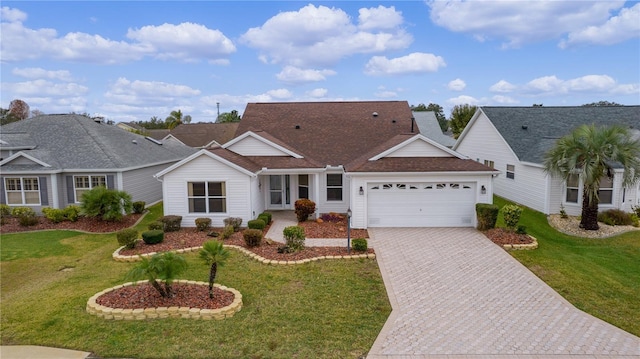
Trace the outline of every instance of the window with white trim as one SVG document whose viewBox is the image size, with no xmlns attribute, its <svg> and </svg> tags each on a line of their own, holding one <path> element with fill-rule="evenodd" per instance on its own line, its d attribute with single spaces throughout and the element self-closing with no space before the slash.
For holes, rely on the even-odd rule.
<svg viewBox="0 0 640 359">
<path fill-rule="evenodd" d="M 565 202 L 578 204 L 581 199 L 580 194 L 583 188 L 583 184 L 581 183 L 579 174 L 571 174 L 567 180 L 566 185 L 566 191 Z M 600 184 L 598 192 L 599 204 L 613 204 L 613 177 L 609 177 L 605 174 L 600 180 Z"/>
<path fill-rule="evenodd" d="M 41 205 L 40 198 L 39 181 L 37 177 L 7 177 L 5 180 L 5 188 L 7 204 L 12 205 Z"/>
<path fill-rule="evenodd" d="M 82 200 L 82 194 L 96 187 L 102 186 L 105 187 L 107 186 L 106 179 L 106 175 L 87 175 L 85 176 L 73 176 L 74 189 L 75 197 L 75 202 L 78 203 Z"/>
<path fill-rule="evenodd" d="M 491 168 L 495 168 L 494 165 L 495 167 L 494 161 L 488 160 L 484 160 L 484 165 L 485 165 Z"/>
<path fill-rule="evenodd" d="M 579 174 L 570 174 L 566 182 L 566 192 L 565 201 L 568 203 L 578 203 L 579 195 L 579 185 L 580 187 L 579 178 Z"/>
<path fill-rule="evenodd" d="M 506 178 L 513 179 L 515 178 L 515 166 L 513 165 L 507 164 L 506 167 Z"/>
<path fill-rule="evenodd" d="M 600 180 L 598 194 L 599 204 L 613 204 L 613 176 L 610 177 L 605 174 Z"/>
<path fill-rule="evenodd" d="M 327 194 L 327 201 L 343 201 L 343 177 L 341 173 L 339 174 L 327 174 L 326 176 L 327 184 L 326 188 Z"/>
<path fill-rule="evenodd" d="M 188 182 L 188 195 L 189 213 L 226 213 L 226 182 Z"/>
</svg>

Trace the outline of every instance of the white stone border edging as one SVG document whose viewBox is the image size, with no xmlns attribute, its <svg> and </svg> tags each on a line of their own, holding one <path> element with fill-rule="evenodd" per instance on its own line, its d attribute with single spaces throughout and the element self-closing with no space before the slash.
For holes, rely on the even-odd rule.
<svg viewBox="0 0 640 359">
<path fill-rule="evenodd" d="M 256 260 L 264 264 L 285 265 L 303 264 L 325 259 L 352 259 L 365 258 L 374 259 L 376 258 L 374 253 L 366 254 L 359 254 L 339 256 L 323 256 L 299 260 L 293 261 L 284 261 L 267 259 L 243 247 L 234 245 L 226 245 L 225 243 L 224 247 L 235 249 Z M 118 254 L 124 247 L 124 245 L 115 251 L 112 256 L 115 261 L 122 262 L 135 262 L 140 260 L 140 256 L 145 257 L 151 257 L 158 252 L 153 252 L 137 255 L 127 256 Z M 173 251 L 177 253 L 185 253 L 197 251 L 203 247 L 192 247 L 175 250 Z"/>
<path fill-rule="evenodd" d="M 527 244 L 504 244 L 503 247 L 506 250 L 530 250 L 538 248 L 538 243 L 536 238 L 530 235 L 528 235 L 533 241 L 533 243 Z"/>
<path fill-rule="evenodd" d="M 186 307 L 165 307 L 132 309 L 114 308 L 103 306 L 96 303 L 97 298 L 111 291 L 124 287 L 149 282 L 146 280 L 135 282 L 130 282 L 101 291 L 90 298 L 87 303 L 86 310 L 89 314 L 94 315 L 109 320 L 140 320 L 161 318 L 179 318 L 209 320 L 220 320 L 231 317 L 242 309 L 242 295 L 235 289 L 216 284 L 213 286 L 223 290 L 234 293 L 234 300 L 230 305 L 216 309 L 206 309 Z M 208 286 L 208 283 L 188 280 L 176 280 L 175 283 L 182 283 Z"/>
</svg>

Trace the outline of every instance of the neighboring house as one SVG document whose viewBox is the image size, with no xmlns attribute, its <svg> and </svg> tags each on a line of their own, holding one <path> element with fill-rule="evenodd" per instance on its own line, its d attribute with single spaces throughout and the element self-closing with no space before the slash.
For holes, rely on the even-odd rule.
<svg viewBox="0 0 640 359">
<path fill-rule="evenodd" d="M 252 103 L 248 104 L 234 139 L 219 147 L 204 149 L 155 175 L 163 182 L 164 213 L 184 216 L 182 226 L 194 226 L 195 218 L 210 217 L 214 226 L 221 226 L 226 217 L 241 217 L 245 223 L 265 210 L 293 210 L 296 199 L 307 198 L 315 202 L 317 214 L 332 212 L 346 213 L 349 208 L 353 211 L 352 224 L 354 228 L 381 227 L 472 226 L 476 224 L 475 203 L 492 203 L 492 176 L 498 172 L 463 156 L 419 133 L 407 101 L 382 101 L 374 102 Z"/>
<path fill-rule="evenodd" d="M 553 147 L 558 139 L 568 134 L 581 125 L 585 124 L 606 125 L 619 125 L 629 128 L 634 136 L 640 136 L 640 106 L 604 107 L 580 107 L 481 107 L 474 115 L 462 133 L 453 149 L 478 161 L 500 170 L 502 174 L 494 180 L 494 192 L 498 195 L 546 214 L 558 213 L 563 206 L 568 214 L 577 215 L 581 214 L 582 184 L 578 175 L 573 176 L 565 183 L 558 178 L 547 175 L 543 169 L 544 154 Z M 614 164 L 611 176 L 604 175 L 600 183 L 599 208 L 604 210 L 614 208 L 630 211 L 632 205 L 640 205 L 640 183 L 632 188 L 622 188 L 622 168 Z"/>
<path fill-rule="evenodd" d="M 141 132 L 145 130 L 144 128 L 134 122 L 120 122 L 116 124 L 116 127 L 126 130 L 130 132 Z"/>
<path fill-rule="evenodd" d="M 192 124 L 181 124 L 168 132 L 162 139 L 164 142 L 171 141 L 177 141 L 193 148 L 204 148 L 222 145 L 233 138 L 240 123 L 196 123 Z"/>
<path fill-rule="evenodd" d="M 134 201 L 156 202 L 162 199 L 162 185 L 152 175 L 192 154 L 196 150 L 180 144 L 163 144 L 157 140 L 149 139 L 91 119 L 81 115 L 44 115 L 0 126 L 0 203 L 16 206 L 30 206 L 39 213 L 43 207 L 63 208 L 70 204 L 79 204 L 83 192 L 100 185 L 125 191 L 131 195 Z"/>
<path fill-rule="evenodd" d="M 413 111 L 412 113 L 416 123 L 421 133 L 427 137 L 431 139 L 444 146 L 451 148 L 457 142 L 454 138 L 443 133 L 441 128 L 435 115 L 435 112 L 431 111 Z"/>
</svg>

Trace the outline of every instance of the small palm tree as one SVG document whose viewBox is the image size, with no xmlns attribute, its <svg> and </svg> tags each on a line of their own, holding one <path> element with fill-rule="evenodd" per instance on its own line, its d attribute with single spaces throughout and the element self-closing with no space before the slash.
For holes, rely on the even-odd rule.
<svg viewBox="0 0 640 359">
<path fill-rule="evenodd" d="M 213 289 L 213 285 L 216 277 L 218 265 L 223 266 L 230 254 L 228 250 L 225 249 L 222 242 L 216 241 L 208 241 L 203 244 L 203 248 L 199 251 L 200 258 L 204 260 L 206 263 L 211 265 L 210 269 L 209 278 L 209 296 L 212 300 L 214 298 Z"/>
<path fill-rule="evenodd" d="M 187 264 L 184 258 L 172 252 L 168 252 L 163 254 L 155 254 L 150 259 L 141 256 L 141 261 L 135 267 L 130 270 L 126 276 L 128 280 L 139 280 L 144 278 L 148 279 L 150 284 L 155 288 L 162 297 L 172 297 L 174 294 L 171 285 L 176 276 L 186 269 Z M 160 285 L 159 280 L 164 280 L 165 284 L 164 287 Z"/>
<path fill-rule="evenodd" d="M 630 186 L 640 181 L 640 140 L 633 138 L 628 130 L 620 126 L 600 127 L 593 125 L 584 125 L 577 128 L 570 134 L 558 140 L 555 146 L 545 155 L 544 166 L 547 173 L 558 176 L 565 181 L 573 174 L 579 174 L 583 182 L 582 213 L 580 227 L 589 230 L 595 230 L 599 229 L 597 218 L 599 198 L 598 193 L 601 178 L 606 175 L 611 175 L 614 164 L 624 167 L 622 186 Z"/>
<path fill-rule="evenodd" d="M 169 130 L 173 129 L 179 125 L 183 123 L 190 123 L 191 121 L 191 116 L 189 115 L 183 116 L 183 114 L 180 109 L 175 111 L 172 111 L 169 116 L 165 119 L 165 123 L 166 123 Z"/>
</svg>

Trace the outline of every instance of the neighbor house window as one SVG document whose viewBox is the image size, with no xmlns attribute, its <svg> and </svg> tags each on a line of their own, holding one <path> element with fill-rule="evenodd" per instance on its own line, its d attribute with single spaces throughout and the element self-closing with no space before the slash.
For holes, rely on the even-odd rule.
<svg viewBox="0 0 640 359">
<path fill-rule="evenodd" d="M 514 179 L 515 177 L 515 167 L 516 166 L 507 164 L 506 167 L 506 177 L 510 179 Z"/>
<path fill-rule="evenodd" d="M 565 201 L 568 203 L 578 203 L 579 191 L 579 174 L 570 174 L 567 180 L 566 185 L 566 196 Z"/>
<path fill-rule="evenodd" d="M 342 174 L 327 174 L 327 201 L 342 201 L 343 197 L 343 178 Z"/>
<path fill-rule="evenodd" d="M 5 178 L 5 187 L 7 204 L 12 205 L 40 205 L 40 194 L 38 178 L 36 177 L 17 177 L 15 178 Z"/>
<path fill-rule="evenodd" d="M 75 202 L 80 202 L 82 198 L 82 194 L 96 187 L 102 186 L 106 188 L 106 176 L 102 175 L 100 176 L 74 176 L 74 182 Z"/>
<path fill-rule="evenodd" d="M 188 182 L 188 191 L 189 213 L 226 213 L 226 182 Z"/>
<path fill-rule="evenodd" d="M 600 179 L 599 191 L 598 192 L 599 203 L 604 204 L 613 204 L 613 177 L 614 176 L 610 177 L 606 175 Z"/>
<path fill-rule="evenodd" d="M 489 167 L 491 168 L 495 168 L 494 165 L 495 167 L 494 161 L 488 160 L 484 160 L 484 164 Z"/>
</svg>

